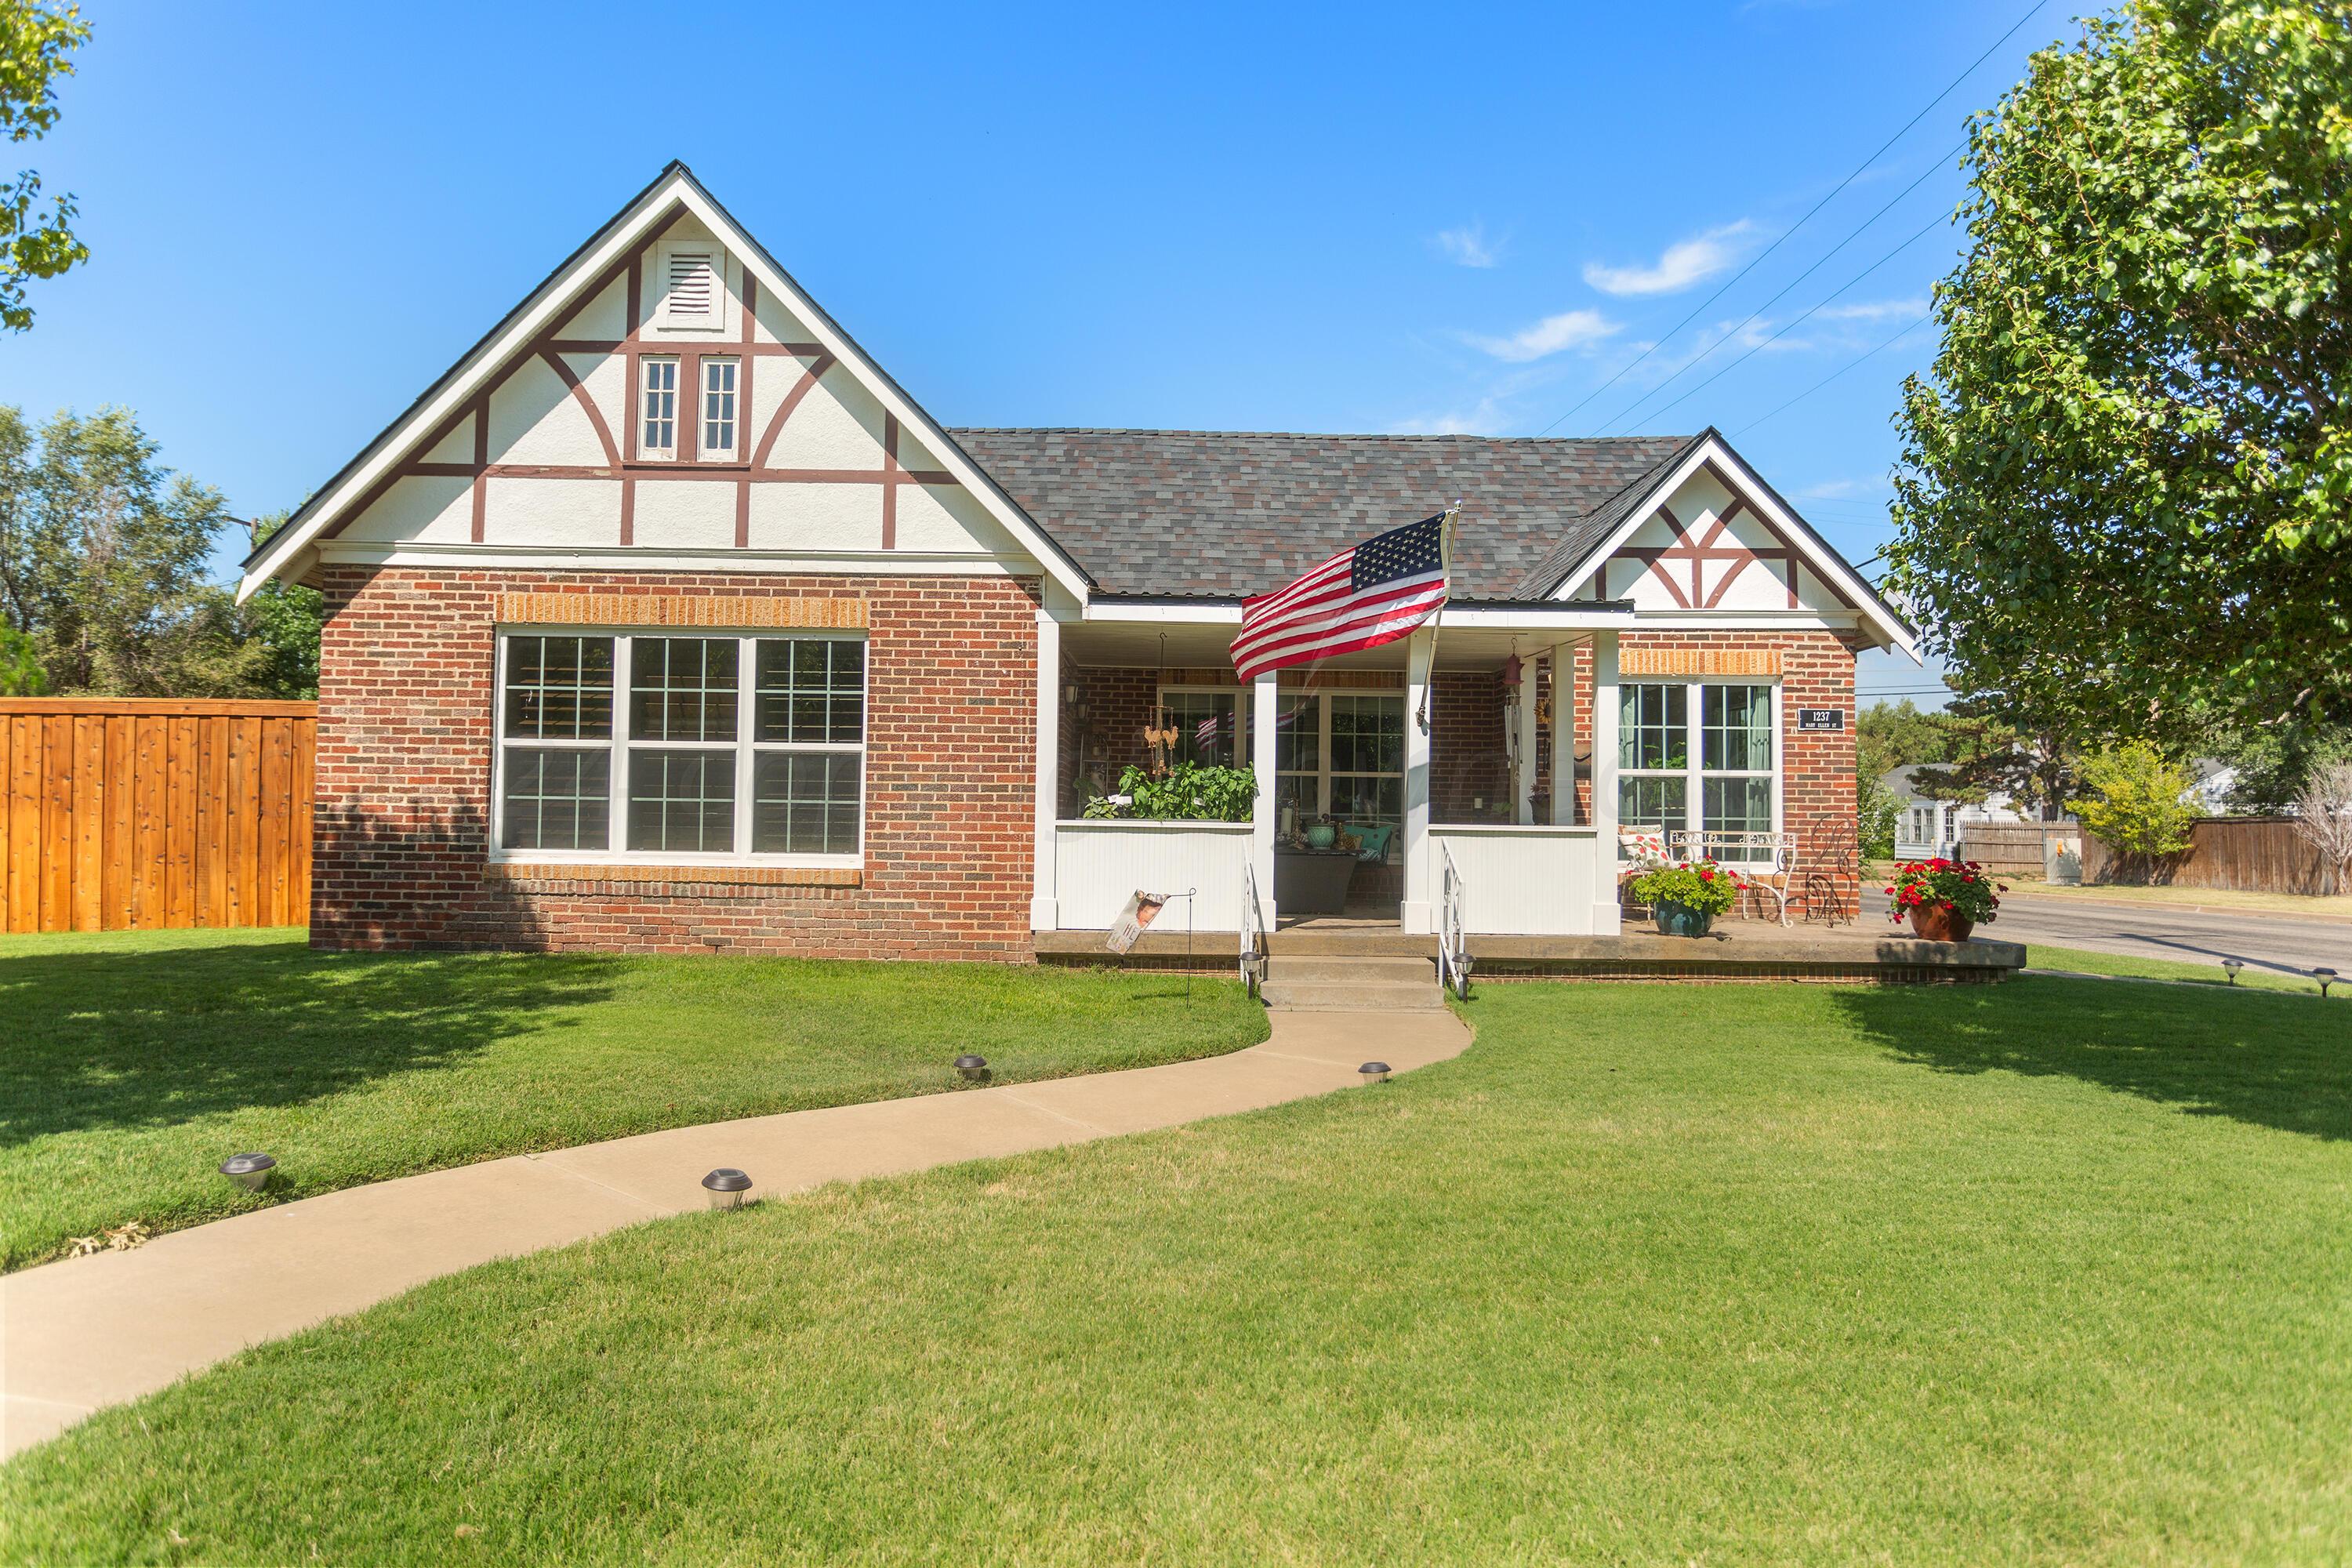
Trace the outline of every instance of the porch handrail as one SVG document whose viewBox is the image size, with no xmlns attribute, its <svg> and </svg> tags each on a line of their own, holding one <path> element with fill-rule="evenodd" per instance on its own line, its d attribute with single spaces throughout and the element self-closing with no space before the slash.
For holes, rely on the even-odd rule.
<svg viewBox="0 0 2352 1568">
<path fill-rule="evenodd" d="M 1239 951 L 1240 974 L 1249 994 L 1255 996 L 1258 990 L 1257 950 L 1263 924 L 1253 863 L 1245 857 L 1242 864 L 1242 888 Z"/>
<path fill-rule="evenodd" d="M 1441 895 L 1439 906 L 1438 960 L 1441 988 L 1451 986 L 1460 999 L 1468 1000 L 1470 962 L 1467 954 L 1464 899 L 1464 882 L 1449 847 L 1441 839 L 1436 842 L 1441 859 Z"/>
</svg>

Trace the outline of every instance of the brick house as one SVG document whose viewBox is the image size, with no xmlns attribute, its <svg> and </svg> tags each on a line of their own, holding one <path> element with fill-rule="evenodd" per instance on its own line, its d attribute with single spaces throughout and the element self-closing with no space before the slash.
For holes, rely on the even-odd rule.
<svg viewBox="0 0 2352 1568">
<path fill-rule="evenodd" d="M 674 164 L 566 261 L 248 559 L 245 585 L 300 579 L 325 591 L 311 931 L 321 947 L 472 945 L 1028 960 L 1036 932 L 1104 928 L 1134 889 L 1192 889 L 1201 931 L 1274 922 L 1280 824 L 1322 816 L 1391 830 L 1387 854 L 1357 868 L 1349 910 L 1429 932 L 1449 876 L 1474 931 L 1613 934 L 1618 825 L 1794 834 L 1803 900 L 1852 899 L 1853 657 L 1865 647 L 1912 648 L 1912 632 L 1720 436 L 1571 440 L 942 428 L 677 164 Z M 1461 497 L 1453 597 L 1438 626 L 1386 647 L 1239 685 L 1226 654 L 1245 596 Z M 1081 820 L 1083 802 L 1113 787 L 1155 722 L 1191 757 L 1258 770 L 1256 818 L 1236 825 Z"/>
</svg>

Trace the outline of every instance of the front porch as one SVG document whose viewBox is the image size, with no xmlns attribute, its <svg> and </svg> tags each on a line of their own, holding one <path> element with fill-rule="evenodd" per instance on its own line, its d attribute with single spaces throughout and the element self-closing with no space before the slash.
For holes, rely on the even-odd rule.
<svg viewBox="0 0 2352 1568">
<path fill-rule="evenodd" d="M 1050 625 L 1052 686 L 1040 678 L 1041 731 L 1052 738 L 1051 814 L 1041 806 L 1033 929 L 1041 933 L 1101 933 L 1139 889 L 1182 895 L 1160 918 L 1202 931 L 1287 931 L 1304 921 L 1343 918 L 1401 936 L 1436 932 L 1450 884 L 1463 930 L 1484 935 L 1607 935 L 1617 931 L 1612 766 L 1592 776 L 1593 736 L 1610 731 L 1615 711 L 1615 628 L 1631 616 L 1610 605 L 1450 607 L 1440 630 L 1242 685 L 1225 658 L 1238 612 L 1223 605 L 1125 604 L 1089 607 L 1086 620 Z M 1254 770 L 1258 784 L 1250 820 L 1235 823 L 1083 817 L 1086 802 L 1114 793 L 1126 768 L 1145 764 L 1152 728 L 1174 733 L 1170 760 Z M 1309 830 L 1320 821 L 1344 835 L 1336 846 Z"/>
</svg>

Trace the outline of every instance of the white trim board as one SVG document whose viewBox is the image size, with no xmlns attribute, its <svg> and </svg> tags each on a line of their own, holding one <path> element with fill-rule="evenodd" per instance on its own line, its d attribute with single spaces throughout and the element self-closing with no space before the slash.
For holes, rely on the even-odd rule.
<svg viewBox="0 0 2352 1568">
<path fill-rule="evenodd" d="M 966 456 L 940 425 L 894 382 L 701 186 L 683 163 L 673 163 L 593 239 L 538 288 L 512 315 L 455 365 L 437 386 L 378 437 L 367 451 L 300 510 L 245 573 L 237 592 L 241 602 L 271 578 L 300 576 L 317 557 L 316 543 L 390 472 L 410 458 L 431 434 L 458 412 L 539 335 L 579 308 L 583 286 L 652 241 L 676 211 L 683 210 L 708 227 L 747 275 L 787 307 L 860 385 L 905 426 L 1054 579 L 1083 603 L 1092 584 L 1076 563 Z"/>
</svg>

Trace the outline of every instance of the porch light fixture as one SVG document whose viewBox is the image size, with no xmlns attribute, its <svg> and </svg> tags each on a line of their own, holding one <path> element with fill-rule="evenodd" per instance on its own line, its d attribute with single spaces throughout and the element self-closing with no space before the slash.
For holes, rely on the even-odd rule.
<svg viewBox="0 0 2352 1568">
<path fill-rule="evenodd" d="M 745 1194 L 753 1184 L 746 1172 L 733 1168 L 719 1168 L 709 1172 L 702 1180 L 701 1185 L 706 1189 L 709 1208 L 714 1211 L 740 1209 L 745 1202 Z"/>
<path fill-rule="evenodd" d="M 2313 976 L 2320 984 L 2323 999 L 2327 996 L 2330 986 L 2340 978 L 2337 971 L 2332 967 L 2315 967 L 2311 972 Z"/>
<path fill-rule="evenodd" d="M 1391 1070 L 1390 1065 L 1383 1061 L 1369 1061 L 1362 1064 L 1359 1069 L 1361 1081 L 1366 1084 L 1375 1084 L 1389 1081 Z"/>
<path fill-rule="evenodd" d="M 2227 973 L 2229 984 L 2235 984 L 2239 971 L 2243 967 L 2243 961 L 2234 957 L 2231 957 L 2221 960 L 2221 965 Z"/>
<path fill-rule="evenodd" d="M 984 1082 L 990 1079 L 991 1073 L 987 1060 L 982 1056 L 967 1054 L 960 1057 L 954 1062 L 955 1070 L 967 1081 Z"/>
<path fill-rule="evenodd" d="M 259 1192 L 268 1185 L 276 1163 L 274 1157 L 266 1152 L 254 1152 L 236 1154 L 220 1164 L 219 1172 L 247 1192 Z"/>
</svg>

